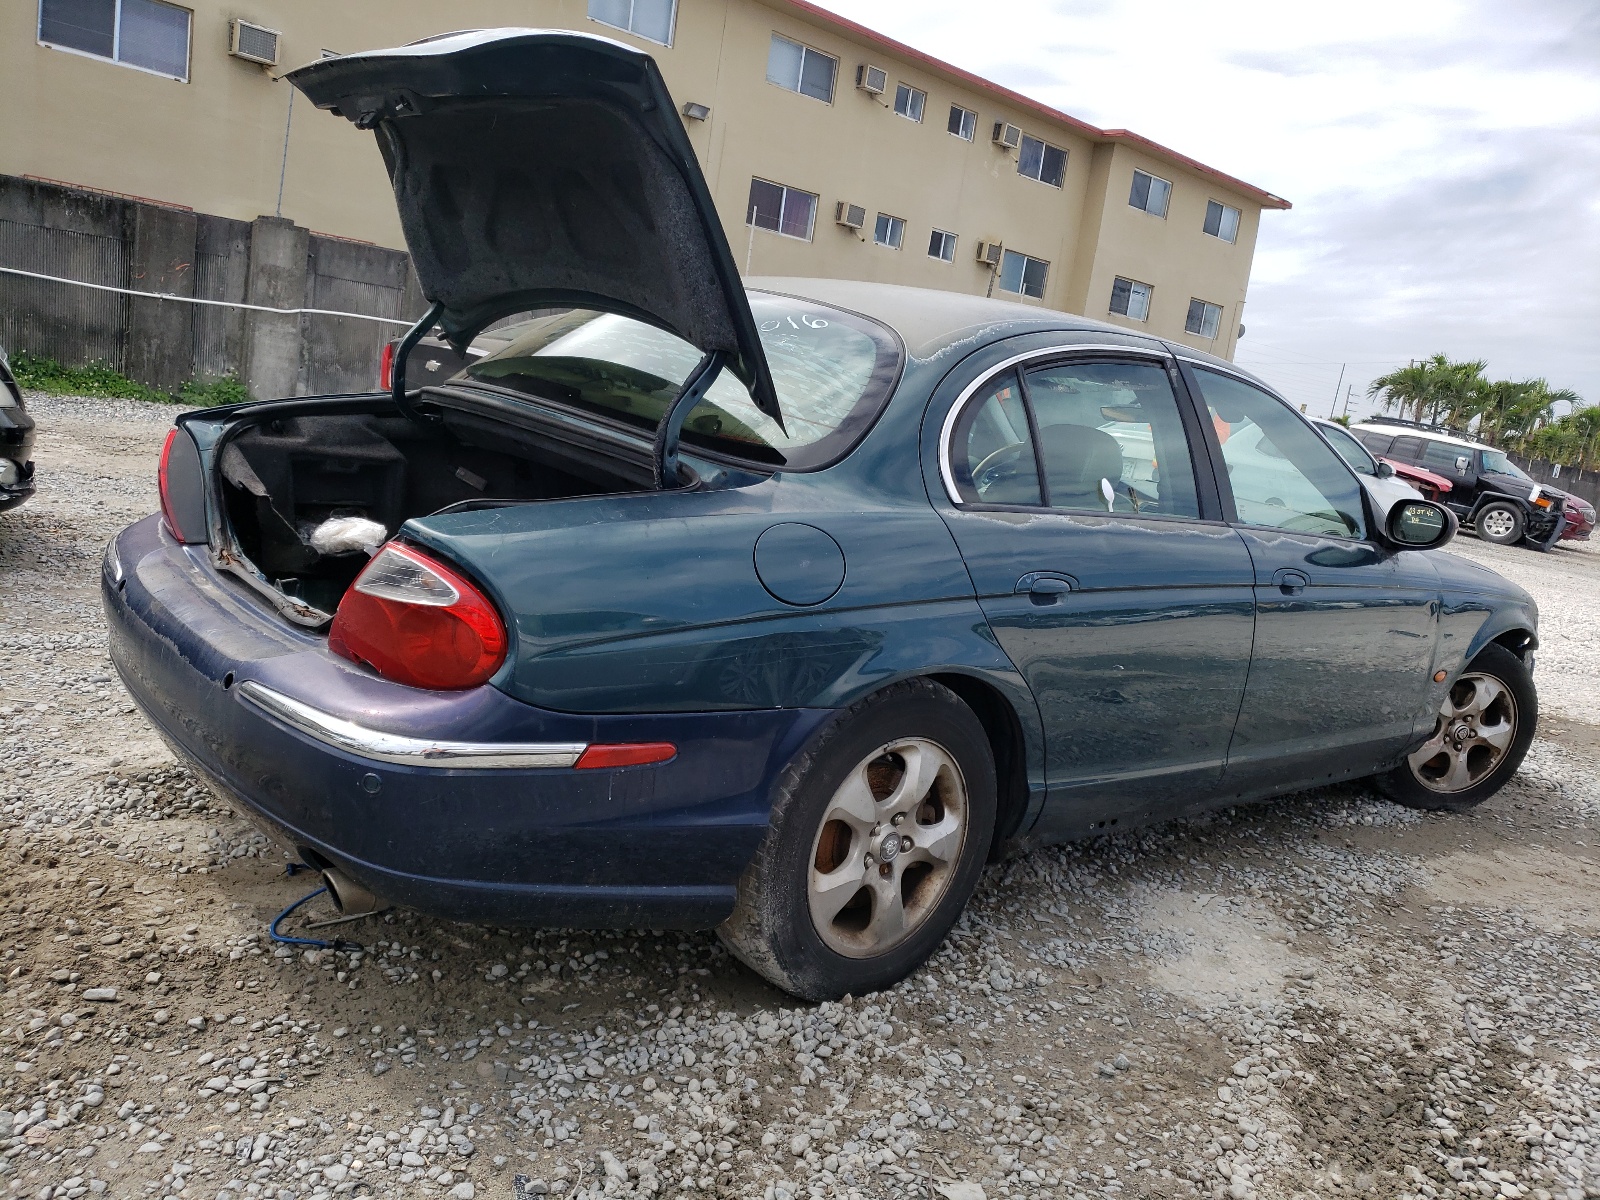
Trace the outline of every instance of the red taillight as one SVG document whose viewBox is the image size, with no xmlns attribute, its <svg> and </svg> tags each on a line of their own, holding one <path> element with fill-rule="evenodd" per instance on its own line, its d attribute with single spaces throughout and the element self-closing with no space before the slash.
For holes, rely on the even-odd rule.
<svg viewBox="0 0 1600 1200">
<path fill-rule="evenodd" d="M 330 651 L 368 665 L 384 678 L 420 688 L 451 690 L 476 686 L 488 680 L 504 661 L 507 644 L 505 625 L 493 605 L 472 583 L 431 557 L 392 541 L 381 548 L 342 599 L 329 634 Z"/>
<path fill-rule="evenodd" d="M 378 376 L 378 381 L 379 390 L 387 392 L 392 390 L 394 361 L 396 348 L 396 343 L 392 341 L 385 343 L 381 351 Z"/>
<path fill-rule="evenodd" d="M 633 744 L 590 744 L 575 763 L 575 769 L 592 769 L 615 768 L 664 762 L 676 756 L 676 746 L 671 743 L 637 743 Z"/>
<path fill-rule="evenodd" d="M 176 427 L 168 431 L 159 459 L 158 474 L 158 486 L 161 509 L 166 523 L 173 536 L 181 543 L 189 541 L 175 516 L 169 490 L 169 464 L 173 445 L 180 432 Z"/>
</svg>

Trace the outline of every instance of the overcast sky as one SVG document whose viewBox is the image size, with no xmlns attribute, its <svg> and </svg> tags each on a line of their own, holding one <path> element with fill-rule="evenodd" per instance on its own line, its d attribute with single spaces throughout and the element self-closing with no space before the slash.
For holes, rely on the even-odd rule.
<svg viewBox="0 0 1600 1200">
<path fill-rule="evenodd" d="M 1264 212 L 1237 359 L 1316 413 L 1330 411 L 1342 361 L 1362 412 L 1367 382 L 1391 367 L 1437 352 L 1487 360 L 1492 378 L 1541 376 L 1600 404 L 1600 0 L 1344 0 L 1335 6 L 1267 0 L 999 0 L 819 0 L 825 7 L 1104 128 L 1129 128 L 1294 202 L 1290 212 Z"/>
</svg>

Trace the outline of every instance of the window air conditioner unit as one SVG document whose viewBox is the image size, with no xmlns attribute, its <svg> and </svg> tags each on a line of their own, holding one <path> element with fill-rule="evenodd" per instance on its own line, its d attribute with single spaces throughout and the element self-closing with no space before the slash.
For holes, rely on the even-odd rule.
<svg viewBox="0 0 1600 1200">
<path fill-rule="evenodd" d="M 266 66 L 277 64 L 280 33 L 276 31 L 235 18 L 231 23 L 231 31 L 229 53 L 236 58 Z"/>
<path fill-rule="evenodd" d="M 863 228 L 866 220 L 866 209 L 862 206 L 842 201 L 836 203 L 836 214 L 835 219 L 837 224 L 852 230 L 859 230 Z"/>
<path fill-rule="evenodd" d="M 862 64 L 857 67 L 856 80 L 856 88 L 872 95 L 880 95 L 885 92 L 887 85 L 887 74 L 886 69 L 868 64 Z"/>
<path fill-rule="evenodd" d="M 1008 149 L 1017 149 L 1020 145 L 1022 131 L 1016 126 L 1002 121 L 995 123 L 993 133 L 993 142 L 998 146 Z"/>
<path fill-rule="evenodd" d="M 981 240 L 977 243 L 976 257 L 979 262 L 987 266 L 998 267 L 1002 261 L 1003 248 L 1002 244 L 994 241 Z"/>
</svg>

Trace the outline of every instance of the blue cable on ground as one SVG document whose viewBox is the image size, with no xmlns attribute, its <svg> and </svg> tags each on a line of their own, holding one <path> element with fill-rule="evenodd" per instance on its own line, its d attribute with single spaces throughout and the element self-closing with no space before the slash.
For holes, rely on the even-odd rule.
<svg viewBox="0 0 1600 1200">
<path fill-rule="evenodd" d="M 328 889 L 324 886 L 316 889 L 287 906 L 269 925 L 269 936 L 272 941 L 281 944 L 350 951 L 359 951 L 364 948 L 359 944 L 340 939 L 332 941 L 296 937 L 280 933 L 278 925 L 294 911 L 317 896 L 326 893 Z"/>
</svg>

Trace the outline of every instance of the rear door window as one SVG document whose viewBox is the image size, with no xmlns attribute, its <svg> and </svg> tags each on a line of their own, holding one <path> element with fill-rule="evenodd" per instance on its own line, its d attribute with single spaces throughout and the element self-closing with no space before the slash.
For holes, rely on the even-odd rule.
<svg viewBox="0 0 1600 1200">
<path fill-rule="evenodd" d="M 1390 451 L 1390 456 L 1414 463 L 1420 459 L 1423 451 L 1424 441 L 1421 437 L 1407 436 L 1395 438 Z"/>
<path fill-rule="evenodd" d="M 957 423 L 952 438 L 951 467 L 958 492 L 966 503 L 1005 506 L 1041 506 L 1042 498 L 1037 463 L 1029 419 L 1015 372 L 1007 372 L 987 384 L 984 390 L 967 405 Z"/>
<path fill-rule="evenodd" d="M 1390 456 L 1390 449 L 1394 441 L 1393 435 L 1358 429 L 1353 431 L 1354 435 L 1372 454 L 1382 456 Z"/>
<path fill-rule="evenodd" d="M 1361 539 L 1367 535 L 1360 486 L 1349 466 L 1307 423 L 1276 397 L 1243 381 L 1199 367 L 1195 373 L 1221 443 L 1221 450 L 1240 523 L 1300 532 Z"/>
<path fill-rule="evenodd" d="M 1200 510 L 1188 442 L 1167 371 L 1153 363 L 1075 361 L 1031 371 L 1026 375 L 1027 397 L 1034 413 L 1048 505 L 1052 508 L 1135 515 L 1160 515 L 1199 520 Z"/>
</svg>

